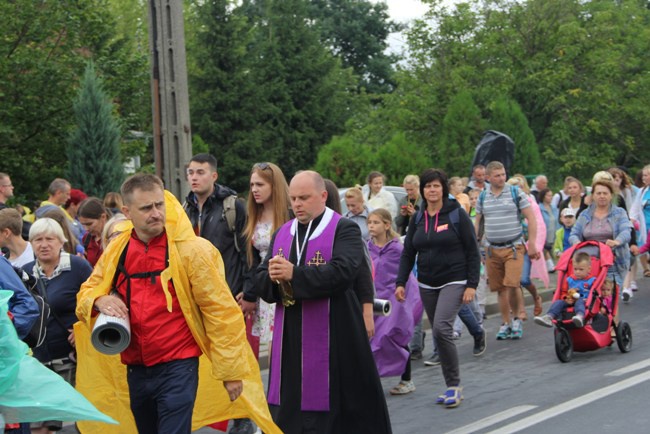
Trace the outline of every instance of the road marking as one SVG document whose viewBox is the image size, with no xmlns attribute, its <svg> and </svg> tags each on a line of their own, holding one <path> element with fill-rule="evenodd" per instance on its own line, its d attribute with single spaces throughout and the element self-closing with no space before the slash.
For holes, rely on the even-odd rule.
<svg viewBox="0 0 650 434">
<path fill-rule="evenodd" d="M 485 418 L 473 423 L 446 433 L 447 434 L 463 434 L 475 432 L 518 415 L 537 408 L 537 406 L 531 405 L 521 405 Z"/>
<path fill-rule="evenodd" d="M 635 376 L 603 388 L 596 390 L 574 399 L 565 402 L 538 413 L 512 423 L 491 432 L 488 434 L 497 434 L 514 433 L 518 432 L 547 420 L 558 416 L 620 391 L 637 385 L 646 381 L 650 380 L 650 371 Z"/>
<path fill-rule="evenodd" d="M 649 367 L 650 365 L 650 359 L 639 362 L 617 370 L 607 373 L 606 376 L 619 376 Z"/>
</svg>

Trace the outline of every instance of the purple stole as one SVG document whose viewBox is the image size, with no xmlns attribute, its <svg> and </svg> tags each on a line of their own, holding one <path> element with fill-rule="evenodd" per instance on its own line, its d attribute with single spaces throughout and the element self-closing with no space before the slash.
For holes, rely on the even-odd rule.
<svg viewBox="0 0 650 434">
<path fill-rule="evenodd" d="M 329 367 L 330 345 L 329 326 L 330 298 L 315 300 L 302 300 L 302 368 L 301 411 L 330 411 L 329 391 Z M 323 218 L 308 240 L 308 244 L 304 252 L 305 266 L 317 266 L 326 264 L 331 260 L 334 240 L 337 224 L 341 216 L 326 207 Z M 276 306 L 271 356 L 271 364 L 268 395 L 268 404 L 280 405 L 281 368 L 284 318 L 284 306 L 279 301 Z M 282 254 L 289 259 L 294 236 L 297 236 L 297 220 L 293 219 L 282 226 L 276 235 L 272 250 L 273 256 Z M 290 309 L 297 308 L 293 305 Z"/>
</svg>

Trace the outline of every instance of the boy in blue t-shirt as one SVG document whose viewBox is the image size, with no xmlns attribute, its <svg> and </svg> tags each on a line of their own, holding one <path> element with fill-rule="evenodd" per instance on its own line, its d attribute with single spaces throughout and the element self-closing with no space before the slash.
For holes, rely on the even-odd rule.
<svg viewBox="0 0 650 434">
<path fill-rule="evenodd" d="M 591 259 L 588 253 L 580 252 L 573 256 L 573 275 L 567 277 L 568 288 L 576 290 L 571 295 L 563 300 L 558 300 L 553 303 L 546 314 L 542 316 L 538 316 L 534 318 L 536 324 L 548 327 L 553 327 L 553 320 L 561 317 L 563 311 L 570 306 L 574 305 L 574 314 L 572 321 L 576 327 L 581 327 L 584 325 L 585 307 L 585 301 L 588 296 L 595 277 L 589 278 L 591 270 Z"/>
</svg>

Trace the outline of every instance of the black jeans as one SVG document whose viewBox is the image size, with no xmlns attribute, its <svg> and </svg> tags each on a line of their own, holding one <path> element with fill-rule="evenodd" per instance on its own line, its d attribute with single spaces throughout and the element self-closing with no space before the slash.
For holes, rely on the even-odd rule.
<svg viewBox="0 0 650 434">
<path fill-rule="evenodd" d="M 192 414 L 198 386 L 198 358 L 194 357 L 189 359 L 177 360 L 148 367 L 144 366 L 128 366 L 127 375 L 130 397 L 130 404 L 139 434 L 191 433 Z"/>
</svg>

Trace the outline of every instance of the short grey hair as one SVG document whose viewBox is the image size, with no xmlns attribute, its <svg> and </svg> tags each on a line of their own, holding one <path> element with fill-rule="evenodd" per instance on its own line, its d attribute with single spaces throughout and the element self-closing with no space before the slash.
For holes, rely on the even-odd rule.
<svg viewBox="0 0 650 434">
<path fill-rule="evenodd" d="M 48 217 L 44 217 L 36 220 L 31 226 L 29 233 L 29 241 L 31 242 L 36 238 L 43 235 L 52 235 L 58 238 L 62 243 L 66 243 L 68 240 L 66 239 L 62 229 L 58 222 Z"/>
</svg>

